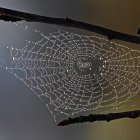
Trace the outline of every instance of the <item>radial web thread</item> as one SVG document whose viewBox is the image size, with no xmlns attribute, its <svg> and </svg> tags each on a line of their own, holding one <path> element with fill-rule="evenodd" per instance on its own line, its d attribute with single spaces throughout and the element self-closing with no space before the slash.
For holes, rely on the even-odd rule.
<svg viewBox="0 0 140 140">
<path fill-rule="evenodd" d="M 140 92 L 140 51 L 131 49 L 127 47 L 110 41 L 104 38 L 97 35 L 89 36 L 66 32 L 66 31 L 57 28 L 57 32 L 51 33 L 47 36 L 41 33 L 37 33 L 42 37 L 39 41 L 34 42 L 28 41 L 26 46 L 20 49 L 11 47 L 6 47 L 10 51 L 11 57 L 10 55 L 11 66 L 4 66 L 10 73 L 14 75 L 28 86 L 45 104 L 53 116 L 56 121 L 57 117 L 63 115 L 61 116 L 71 117 L 75 115 L 79 115 L 80 113 L 97 110 L 101 108 L 104 109 L 108 108 L 110 109 L 116 109 L 121 107 Z"/>
</svg>

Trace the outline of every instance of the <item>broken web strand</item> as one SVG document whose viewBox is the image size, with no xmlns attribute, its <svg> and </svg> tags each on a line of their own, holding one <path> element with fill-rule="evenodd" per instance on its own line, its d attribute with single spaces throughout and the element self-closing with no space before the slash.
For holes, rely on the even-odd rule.
<svg viewBox="0 0 140 140">
<path fill-rule="evenodd" d="M 11 50 L 11 55 L 12 67 L 5 67 L 9 72 L 13 74 L 22 81 L 42 100 L 46 100 L 46 105 L 48 109 L 51 113 L 55 121 L 57 121 L 57 117 L 59 114 L 63 114 L 69 117 L 77 115 L 84 112 L 91 111 L 96 111 L 99 109 L 105 110 L 106 108 L 113 109 L 119 109 L 134 96 L 136 96 L 139 92 L 139 84 L 140 80 L 139 73 L 139 56 L 140 52 L 136 50 L 129 49 L 128 47 L 109 41 L 103 38 L 96 35 L 91 36 L 87 36 L 71 33 L 69 33 L 57 28 L 57 32 L 51 33 L 47 36 L 37 30 L 31 30 L 41 36 L 40 40 L 35 42 L 29 41 L 26 46 L 20 49 L 14 48 L 6 48 Z M 25 30 L 29 31 L 27 26 L 25 26 Z"/>
</svg>

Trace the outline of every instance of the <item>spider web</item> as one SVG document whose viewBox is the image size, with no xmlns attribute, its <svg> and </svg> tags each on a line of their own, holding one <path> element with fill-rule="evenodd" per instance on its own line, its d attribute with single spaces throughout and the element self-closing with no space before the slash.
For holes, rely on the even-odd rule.
<svg viewBox="0 0 140 140">
<path fill-rule="evenodd" d="M 6 47 L 10 52 L 10 66 L 4 64 L 5 69 L 15 76 L 30 88 L 45 104 L 56 122 L 58 118 L 64 119 L 64 117 L 69 117 L 85 113 L 92 111 L 109 109 L 109 110 L 122 108 L 130 99 L 138 94 L 140 90 L 140 74 L 139 76 L 140 68 L 140 51 L 132 49 L 127 47 L 108 40 L 95 34 L 91 36 L 83 35 L 67 32 L 63 30 L 56 28 L 57 31 L 46 35 L 35 30 L 41 38 L 35 42 L 29 41 L 27 43 L 24 47 L 20 49 L 12 47 Z M 24 29 L 28 29 L 27 25 Z"/>
</svg>

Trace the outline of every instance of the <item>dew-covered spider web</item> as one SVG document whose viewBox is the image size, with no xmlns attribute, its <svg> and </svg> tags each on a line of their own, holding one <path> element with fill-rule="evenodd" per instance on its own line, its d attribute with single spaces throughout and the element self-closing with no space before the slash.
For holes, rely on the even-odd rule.
<svg viewBox="0 0 140 140">
<path fill-rule="evenodd" d="M 26 41 L 26 45 L 21 48 L 6 46 L 10 53 L 10 65 L 6 65 L 6 63 L 2 66 L 8 71 L 29 87 L 45 104 L 48 109 L 52 115 L 55 121 L 62 119 L 66 117 L 72 117 L 77 116 L 81 114 L 92 113 L 97 110 L 104 110 L 108 109 L 110 112 L 114 109 L 120 109 L 128 102 L 133 98 L 140 93 L 140 51 L 128 48 L 128 47 L 110 41 L 97 34 L 89 35 L 84 35 L 72 33 L 58 28 L 56 28 L 56 31 L 49 34 L 45 35 L 36 30 L 34 30 L 40 37 L 40 39 L 35 41 Z M 25 27 L 26 31 L 28 28 L 26 25 Z"/>
</svg>

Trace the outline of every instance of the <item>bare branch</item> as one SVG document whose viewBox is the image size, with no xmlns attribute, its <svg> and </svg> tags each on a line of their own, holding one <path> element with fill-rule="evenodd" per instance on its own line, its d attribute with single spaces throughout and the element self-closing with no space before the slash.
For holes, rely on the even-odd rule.
<svg viewBox="0 0 140 140">
<path fill-rule="evenodd" d="M 101 114 L 94 114 L 96 115 L 91 114 L 87 116 L 81 116 L 74 118 L 69 118 L 60 122 L 58 125 L 58 126 L 62 126 L 78 123 L 90 122 L 101 121 L 107 121 L 107 122 L 118 119 L 125 118 L 130 118 L 134 119 L 140 117 L 140 110 L 136 110 L 132 111 L 124 112 L 117 113 Z"/>
<path fill-rule="evenodd" d="M 17 11 L 4 8 L 1 8 L 0 6 L 0 19 L 6 21 L 16 22 L 19 21 L 24 20 L 28 22 L 38 22 L 42 23 L 53 24 L 68 27 L 72 27 L 87 30 L 93 32 L 98 33 L 107 37 L 111 40 L 111 39 L 115 39 L 129 42 L 133 43 L 140 44 L 140 37 L 138 36 L 131 35 L 115 31 L 101 27 L 94 25 L 93 25 L 86 23 L 74 20 L 71 19 L 67 17 L 65 18 L 59 18 L 47 17 L 33 14 Z M 138 29 L 138 33 L 139 35 L 139 31 Z"/>
</svg>

